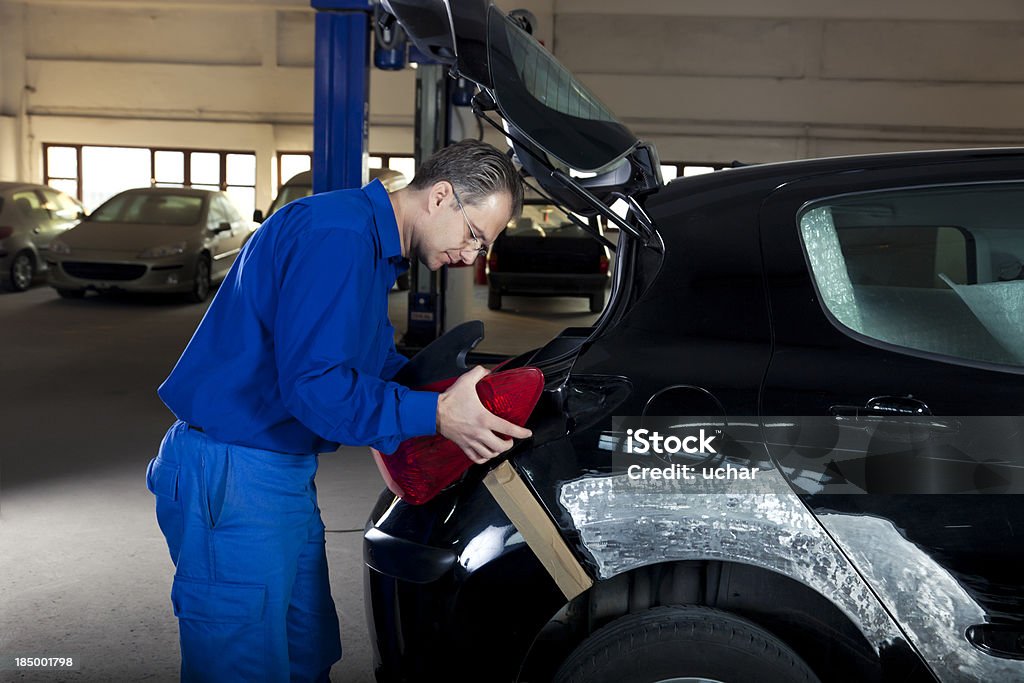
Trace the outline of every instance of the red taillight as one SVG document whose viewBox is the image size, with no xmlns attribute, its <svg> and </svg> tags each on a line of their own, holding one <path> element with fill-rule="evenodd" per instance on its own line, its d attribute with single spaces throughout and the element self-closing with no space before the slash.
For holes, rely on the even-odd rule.
<svg viewBox="0 0 1024 683">
<path fill-rule="evenodd" d="M 381 473 L 389 489 L 404 500 L 415 505 L 423 504 L 456 480 L 473 464 L 457 445 L 440 435 L 413 437 L 403 442 L 392 455 L 384 455 L 371 448 Z M 543 389 L 544 380 L 542 372 L 538 368 L 526 367 L 500 372 L 492 372 L 477 383 L 476 390 L 482 404 L 491 412 L 518 425 L 524 425 L 532 412 Z M 423 390 L 442 392 L 452 385 L 456 377 L 419 388 Z"/>
<path fill-rule="evenodd" d="M 609 266 L 609 260 L 606 255 L 602 254 L 600 257 L 599 270 L 601 274 L 607 274 Z"/>
<path fill-rule="evenodd" d="M 14 228 L 9 226 L 0 226 L 0 240 L 5 239 L 9 237 L 13 234 Z"/>
</svg>

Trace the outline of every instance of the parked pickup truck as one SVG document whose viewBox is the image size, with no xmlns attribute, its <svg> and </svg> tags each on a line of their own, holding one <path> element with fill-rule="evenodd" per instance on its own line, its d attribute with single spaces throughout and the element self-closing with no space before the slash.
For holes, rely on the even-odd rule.
<svg viewBox="0 0 1024 683">
<path fill-rule="evenodd" d="M 501 310 L 503 295 L 586 297 L 592 312 L 601 312 L 605 304 L 605 294 L 609 281 L 609 253 L 606 247 L 581 228 L 576 226 L 559 209 L 543 200 L 527 199 L 521 217 L 501 234 L 490 249 L 487 264 L 489 288 L 488 307 L 492 310 Z"/>
</svg>

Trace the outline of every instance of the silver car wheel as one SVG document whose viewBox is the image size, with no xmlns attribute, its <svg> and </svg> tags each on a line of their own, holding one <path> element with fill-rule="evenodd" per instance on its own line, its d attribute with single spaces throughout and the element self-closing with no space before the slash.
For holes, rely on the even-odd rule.
<svg viewBox="0 0 1024 683">
<path fill-rule="evenodd" d="M 193 287 L 189 297 L 192 302 L 199 303 L 204 301 L 208 298 L 211 287 L 211 268 L 209 259 L 205 256 L 201 256 L 197 262 Z"/>
<path fill-rule="evenodd" d="M 13 291 L 25 291 L 31 286 L 35 271 L 34 261 L 28 252 L 21 252 L 15 256 L 10 269 L 10 278 Z"/>
</svg>

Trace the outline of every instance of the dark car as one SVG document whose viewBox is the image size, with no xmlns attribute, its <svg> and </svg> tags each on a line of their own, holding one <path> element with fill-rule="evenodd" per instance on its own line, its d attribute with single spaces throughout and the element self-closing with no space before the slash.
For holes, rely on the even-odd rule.
<svg viewBox="0 0 1024 683">
<path fill-rule="evenodd" d="M 610 280 L 608 248 L 589 232 L 569 219 L 561 210 L 544 200 L 529 200 L 524 204 L 522 216 L 499 235 L 490 248 L 487 260 L 488 292 L 488 308 L 500 311 L 504 295 L 583 297 L 588 299 L 590 312 L 599 312 L 604 308 L 606 291 Z M 594 221 L 597 226 L 591 229 L 601 235 L 599 223 Z"/>
<path fill-rule="evenodd" d="M 455 36 L 489 34 L 433 53 L 479 55 L 484 41 L 491 68 L 485 74 L 455 59 L 459 72 L 479 79 L 478 111 L 503 114 L 517 155 L 560 204 L 612 218 L 599 208 L 625 196 L 632 208 L 619 233 L 611 300 L 592 328 L 573 328 L 502 366 L 541 368 L 546 388 L 527 424 L 534 433 L 496 464 L 471 467 L 461 480 L 420 506 L 383 492 L 364 531 L 367 607 L 379 681 L 523 681 L 646 683 L 654 681 L 1024 681 L 1024 273 L 1024 149 L 968 150 L 837 158 L 752 166 L 658 184 L 656 154 L 635 139 L 621 148 L 618 123 L 576 83 L 495 8 L 487 21 L 456 13 Z M 410 35 L 418 37 L 417 18 L 391 2 Z M 597 173 L 575 182 L 561 165 Z M 547 70 L 541 79 L 522 65 Z"/>
<path fill-rule="evenodd" d="M 46 255 L 52 241 L 58 236 L 76 225 L 86 214 L 80 202 L 66 194 L 48 186 L 14 182 L 2 182 L 0 186 L 0 281 L 5 288 L 17 292 L 27 290 L 38 272 L 46 272 Z"/>
</svg>

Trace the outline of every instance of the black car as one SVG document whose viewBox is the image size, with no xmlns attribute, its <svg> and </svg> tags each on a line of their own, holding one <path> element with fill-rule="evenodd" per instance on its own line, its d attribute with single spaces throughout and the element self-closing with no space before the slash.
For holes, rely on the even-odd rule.
<svg viewBox="0 0 1024 683">
<path fill-rule="evenodd" d="M 608 215 L 607 205 L 625 197 L 632 209 L 620 226 L 611 299 L 593 327 L 572 329 L 503 366 L 541 368 L 547 385 L 527 425 L 534 431 L 499 464 L 471 468 L 461 480 L 421 506 L 382 493 L 365 531 L 367 609 L 379 680 L 649 682 L 656 681 L 1024 681 L 1024 249 L 1024 149 L 966 150 L 823 159 L 731 169 L 659 186 L 655 152 L 636 140 L 506 17 L 486 2 L 458 4 L 453 46 L 421 30 L 403 2 L 389 5 L 423 49 L 452 58 L 460 73 L 480 83 L 477 110 L 502 114 L 519 160 L 553 198 L 574 212 Z M 461 61 L 486 53 L 489 71 Z M 572 179 L 565 168 L 594 172 L 584 180 Z"/>
<path fill-rule="evenodd" d="M 491 246 L 487 257 L 488 307 L 492 310 L 501 310 L 503 297 L 507 295 L 557 297 L 582 297 L 587 299 L 590 311 L 597 313 L 604 309 L 610 277 L 610 256 L 606 245 L 593 237 L 603 235 L 599 220 L 592 221 L 591 232 L 572 221 L 556 207 L 543 200 L 526 200 L 521 217 L 500 234 Z"/>
</svg>

